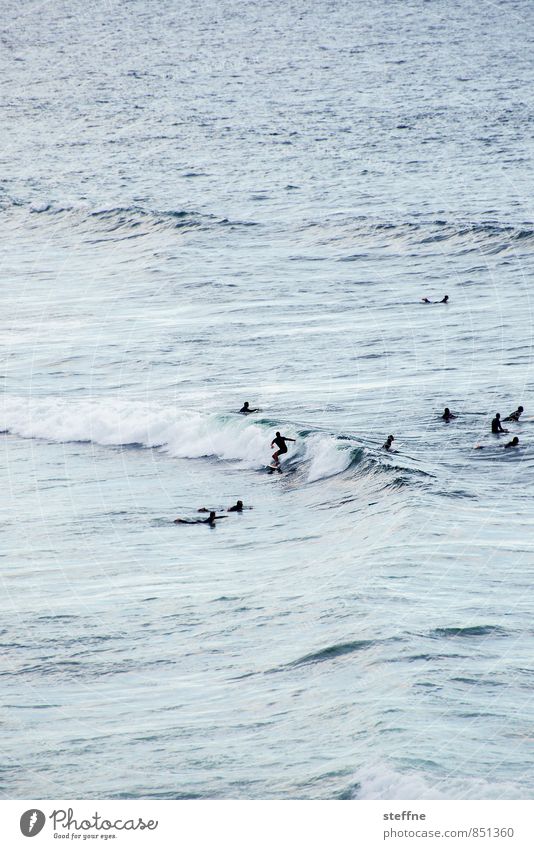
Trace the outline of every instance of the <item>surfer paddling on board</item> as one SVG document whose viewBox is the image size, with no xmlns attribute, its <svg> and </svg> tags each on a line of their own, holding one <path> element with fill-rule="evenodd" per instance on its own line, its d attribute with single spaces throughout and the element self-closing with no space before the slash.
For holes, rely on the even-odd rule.
<svg viewBox="0 0 534 849">
<path fill-rule="evenodd" d="M 211 527 L 215 527 L 215 521 L 227 517 L 216 515 L 215 511 L 210 511 L 208 518 L 204 519 L 178 519 L 174 520 L 174 524 L 206 524 Z"/>
<path fill-rule="evenodd" d="M 423 303 L 432 304 L 438 304 L 436 303 L 444 304 L 448 304 L 449 299 L 449 295 L 445 295 L 442 299 L 441 301 L 437 301 L 435 302 L 424 296 L 421 300 Z"/>
<path fill-rule="evenodd" d="M 252 507 L 245 507 L 241 499 L 227 509 L 226 513 L 241 513 L 245 510 L 252 510 Z M 211 513 L 211 511 L 206 507 L 199 507 L 198 513 Z M 216 516 L 215 519 L 225 519 L 227 516 Z"/>
<path fill-rule="evenodd" d="M 511 441 L 500 447 L 504 449 L 517 448 L 519 447 L 519 441 L 518 437 L 514 437 Z M 486 448 L 488 446 L 482 445 L 477 445 L 473 447 L 478 450 Z"/>
<path fill-rule="evenodd" d="M 271 450 L 275 444 L 277 449 L 272 456 L 274 466 L 277 467 L 280 465 L 279 456 L 288 452 L 286 441 L 294 442 L 297 440 L 287 437 L 281 436 L 280 432 L 276 432 L 276 436 L 271 443 Z"/>
<path fill-rule="evenodd" d="M 238 411 L 242 414 L 248 414 L 258 412 L 260 411 L 259 408 L 250 408 L 249 402 L 245 401 L 242 408 Z"/>
<path fill-rule="evenodd" d="M 245 509 L 254 509 L 251 507 L 245 507 L 242 500 L 238 500 L 232 507 L 227 508 L 226 512 L 237 512 L 241 513 Z M 198 513 L 209 513 L 213 512 L 207 508 L 203 507 L 204 508 L 199 508 Z M 222 517 L 214 517 L 217 518 L 226 518 L 221 516 Z"/>
<path fill-rule="evenodd" d="M 235 505 L 234 505 L 229 508 L 228 508 L 227 512 L 239 512 L 239 513 L 243 512 L 244 506 L 242 500 L 238 500 Z"/>
<path fill-rule="evenodd" d="M 505 422 L 514 421 L 514 422 L 518 422 L 520 417 L 524 410 L 523 406 L 519 405 L 521 406 L 518 406 L 517 410 L 512 413 L 504 419 Z"/>
</svg>

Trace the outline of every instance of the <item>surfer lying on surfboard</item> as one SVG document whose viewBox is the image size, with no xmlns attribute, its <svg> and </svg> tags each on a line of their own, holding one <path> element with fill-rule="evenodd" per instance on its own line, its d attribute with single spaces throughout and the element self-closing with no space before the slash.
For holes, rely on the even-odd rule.
<svg viewBox="0 0 534 849">
<path fill-rule="evenodd" d="M 519 441 L 518 437 L 514 437 L 511 441 L 500 447 L 505 448 L 503 449 L 515 448 L 519 447 Z M 477 445 L 473 447 L 476 449 L 483 449 L 487 447 L 488 446 L 482 445 Z"/>
<path fill-rule="evenodd" d="M 439 304 L 447 304 L 449 300 L 449 296 L 445 295 L 442 299 L 441 301 L 431 301 L 428 297 L 424 297 L 420 300 L 424 303 L 433 304 L 441 303 Z"/>
<path fill-rule="evenodd" d="M 229 508 L 227 508 L 227 512 L 243 512 L 244 509 L 254 509 L 251 507 L 245 507 L 242 500 L 238 500 L 235 505 L 234 505 Z M 211 512 L 208 508 L 202 507 L 204 508 L 199 508 L 198 512 L 204 513 Z M 223 518 L 222 516 L 218 518 Z"/>
<path fill-rule="evenodd" d="M 276 432 L 276 436 L 271 443 L 271 449 L 276 443 L 277 449 L 272 456 L 274 466 L 279 466 L 280 462 L 279 459 L 280 455 L 287 453 L 288 450 L 286 442 L 289 441 L 294 442 L 297 440 L 287 437 L 281 436 L 280 432 Z"/>
<path fill-rule="evenodd" d="M 173 521 L 176 524 L 206 524 L 211 527 L 215 527 L 215 521 L 219 519 L 226 518 L 228 517 L 224 516 L 220 516 L 216 515 L 215 511 L 210 511 L 208 518 L 204 519 L 183 519 L 179 518 Z"/>
<path fill-rule="evenodd" d="M 248 414 L 257 412 L 261 412 L 259 408 L 250 408 L 249 402 L 245 401 L 242 408 L 238 411 L 242 414 Z"/>
</svg>

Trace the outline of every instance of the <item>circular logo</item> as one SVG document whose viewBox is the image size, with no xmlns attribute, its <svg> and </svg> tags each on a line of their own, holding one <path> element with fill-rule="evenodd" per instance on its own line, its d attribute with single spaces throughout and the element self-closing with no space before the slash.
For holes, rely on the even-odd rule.
<svg viewBox="0 0 534 849">
<path fill-rule="evenodd" d="M 44 826 L 46 819 L 45 814 L 41 811 L 37 809 L 30 809 L 23 813 L 20 819 L 20 828 L 23 835 L 27 837 L 32 837 L 38 834 Z"/>
</svg>

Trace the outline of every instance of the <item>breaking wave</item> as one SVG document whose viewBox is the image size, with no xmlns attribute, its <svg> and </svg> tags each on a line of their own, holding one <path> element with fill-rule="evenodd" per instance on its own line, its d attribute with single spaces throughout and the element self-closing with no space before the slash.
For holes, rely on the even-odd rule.
<svg viewBox="0 0 534 849">
<path fill-rule="evenodd" d="M 453 799 L 516 799 L 527 798 L 527 792 L 519 782 L 507 781 L 488 781 L 481 777 L 460 776 L 454 771 L 448 774 L 435 770 L 431 772 L 414 769 L 403 771 L 392 769 L 387 763 L 376 763 L 358 771 L 351 785 L 353 789 L 345 798 L 360 799 L 408 800 Z"/>
<path fill-rule="evenodd" d="M 68 402 L 54 396 L 45 398 L 26 398 L 5 396 L 0 410 L 0 432 L 14 434 L 27 438 L 40 438 L 58 442 L 85 442 L 108 446 L 128 446 L 154 449 L 177 458 L 208 458 L 235 463 L 240 468 L 261 469 L 271 462 L 270 442 L 274 430 L 283 425 L 263 420 L 252 421 L 237 414 L 211 414 L 190 410 L 181 410 L 170 404 L 151 404 L 135 401 L 104 401 L 97 398 Z M 310 483 L 347 472 L 365 474 L 386 473 L 386 487 L 398 470 L 374 456 L 373 450 L 365 448 L 345 436 L 341 439 L 334 434 L 306 430 L 301 432 L 293 425 L 284 424 L 284 429 L 298 437 L 284 461 L 285 470 L 299 477 L 297 482 Z"/>
</svg>

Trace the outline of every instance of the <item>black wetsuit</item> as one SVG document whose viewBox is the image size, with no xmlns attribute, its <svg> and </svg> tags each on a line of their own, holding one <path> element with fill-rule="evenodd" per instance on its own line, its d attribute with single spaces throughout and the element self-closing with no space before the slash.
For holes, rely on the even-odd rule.
<svg viewBox="0 0 534 849">
<path fill-rule="evenodd" d="M 511 421 L 518 422 L 521 415 L 523 411 L 516 410 L 514 412 L 504 419 L 505 422 Z"/>
<path fill-rule="evenodd" d="M 212 518 L 210 517 L 203 519 L 178 519 L 174 520 L 174 524 L 188 524 L 192 525 L 197 524 L 206 524 L 214 528 L 216 519 L 225 518 L 222 516 L 217 516 Z"/>
<path fill-rule="evenodd" d="M 238 506 L 237 504 L 229 508 L 227 512 L 242 512 L 243 510 L 243 506 Z"/>
<path fill-rule="evenodd" d="M 491 430 L 493 434 L 497 434 L 501 433 L 506 432 L 502 427 L 500 420 L 497 418 L 493 418 L 491 426 Z"/>
<path fill-rule="evenodd" d="M 278 453 L 283 454 L 287 453 L 288 450 L 286 442 L 284 438 L 280 436 L 281 437 L 276 437 L 272 440 L 273 444 L 276 444 L 279 450 Z"/>
<path fill-rule="evenodd" d="M 210 522 L 210 520 L 208 519 L 178 519 L 174 520 L 175 525 L 176 524 L 202 524 Z"/>
</svg>

